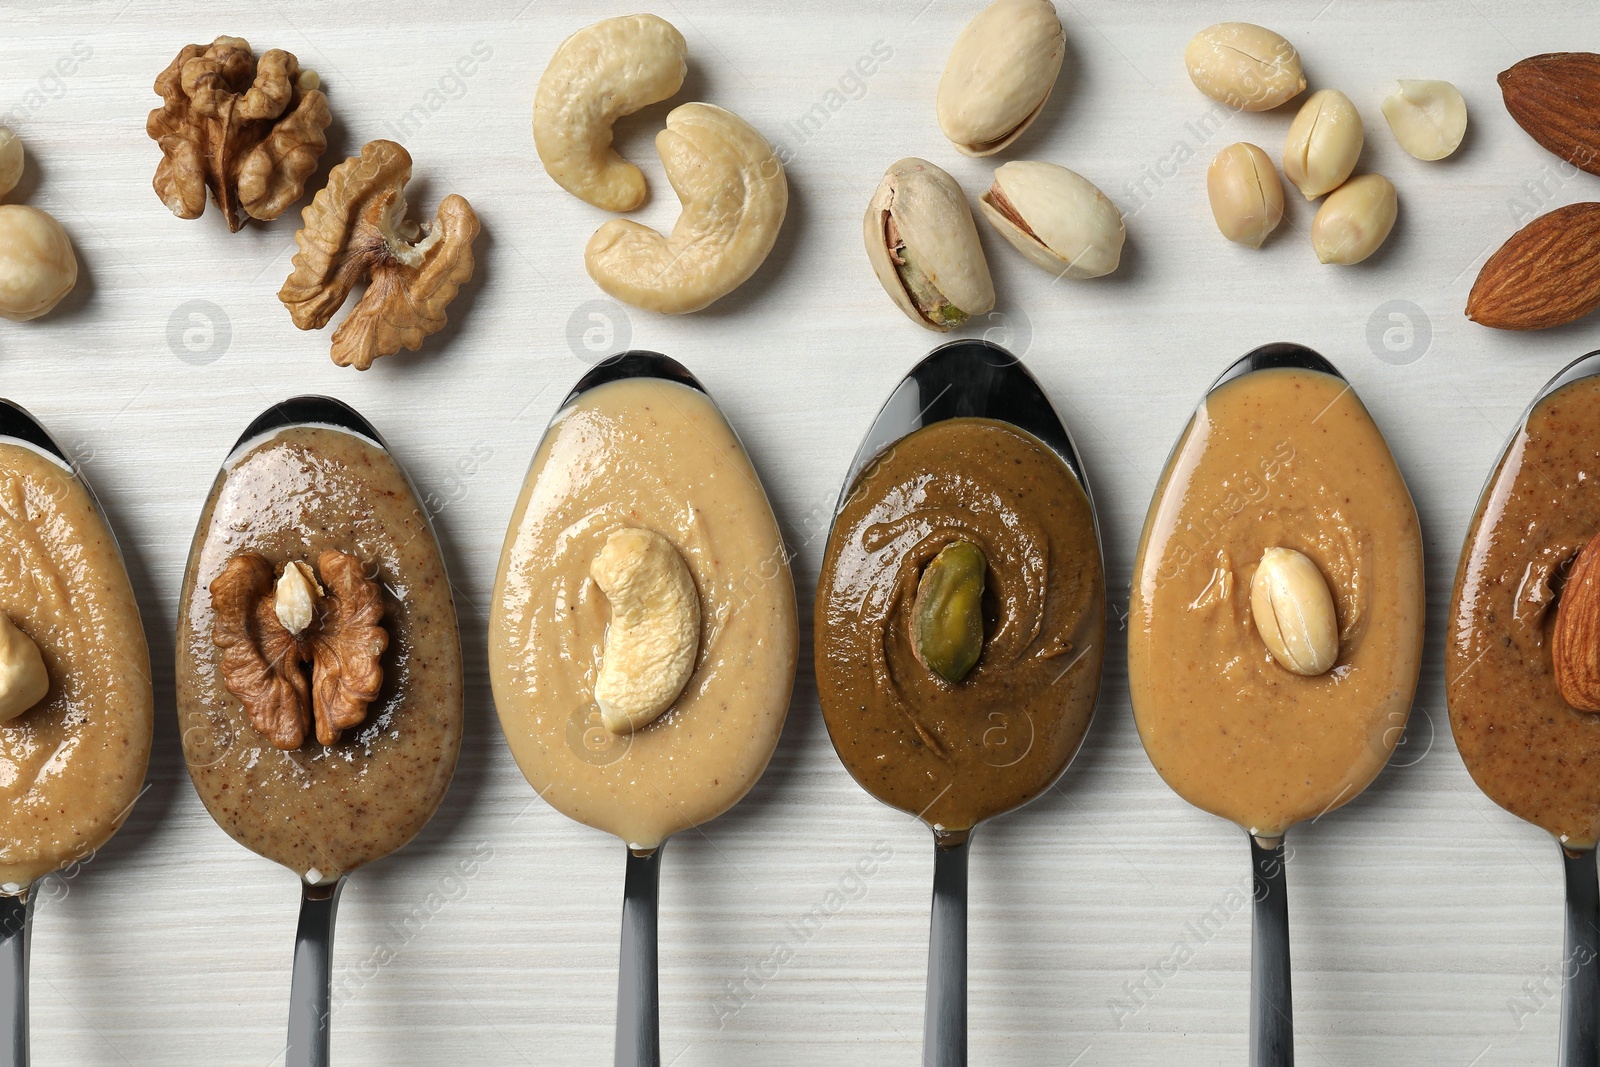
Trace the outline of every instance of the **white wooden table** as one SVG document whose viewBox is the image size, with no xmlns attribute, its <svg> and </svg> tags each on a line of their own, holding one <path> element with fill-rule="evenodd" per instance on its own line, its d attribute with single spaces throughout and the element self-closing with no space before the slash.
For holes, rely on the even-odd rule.
<svg viewBox="0 0 1600 1067">
<path fill-rule="evenodd" d="M 623 855 L 620 843 L 567 820 L 534 798 L 503 745 L 485 677 L 486 607 L 505 524 L 531 453 L 556 402 L 591 361 L 625 344 L 671 353 L 700 375 L 745 438 L 792 544 L 806 620 L 837 482 L 879 402 L 936 339 L 907 322 L 879 290 L 860 246 L 860 213 L 886 165 L 919 154 L 952 171 L 975 198 L 996 164 L 958 157 L 936 128 L 932 95 L 953 37 L 979 5 L 955 0 L 728 3 L 670 0 L 654 8 L 688 37 L 692 71 L 680 100 L 707 99 L 736 110 L 790 150 L 791 212 L 776 250 L 753 282 L 704 313 L 672 320 L 608 304 L 581 268 L 582 245 L 604 215 L 558 190 L 538 166 L 528 125 L 535 82 L 559 39 L 596 18 L 632 10 L 566 2 L 38 3 L 6 3 L 0 105 L 32 154 L 20 199 L 55 212 L 72 235 L 83 267 L 78 291 L 49 319 L 0 327 L 0 392 L 30 408 L 68 445 L 101 496 L 126 550 L 155 654 L 158 728 L 148 790 L 119 836 L 90 862 L 45 886 L 33 938 L 33 1036 L 37 1064 L 269 1064 L 281 1058 L 297 897 L 293 876 L 237 846 L 210 821 L 183 772 L 171 697 L 176 597 L 193 524 L 220 459 L 257 411 L 292 392 L 330 392 L 365 412 L 434 502 L 462 618 L 469 678 L 467 740 L 452 792 L 419 841 L 351 879 L 339 917 L 334 1051 L 339 1064 L 576 1064 L 610 1062 Z M 1228 362 L 1263 341 L 1299 340 L 1337 362 L 1385 429 L 1419 506 L 1429 555 L 1429 657 L 1403 749 L 1373 787 L 1346 809 L 1292 833 L 1290 877 L 1299 1053 L 1304 1064 L 1540 1064 L 1554 1062 L 1562 889 L 1555 845 L 1478 794 L 1452 746 L 1444 705 L 1440 635 L 1457 553 L 1481 482 L 1531 394 L 1562 364 L 1600 344 L 1600 319 L 1526 337 L 1471 325 L 1461 312 L 1479 263 L 1538 210 L 1600 196 L 1600 179 L 1570 171 L 1528 139 L 1504 113 L 1494 75 L 1525 55 L 1597 45 L 1589 4 L 1501 1 L 1176 5 L 1059 0 L 1070 56 L 1046 113 L 1009 156 L 1065 163 L 1100 185 L 1127 215 L 1128 247 L 1115 277 L 1058 285 L 984 230 L 1001 302 L 989 334 L 1026 358 L 1074 431 L 1094 481 L 1117 616 L 1122 616 L 1136 535 L 1166 454 L 1201 391 Z M 1142 754 L 1129 712 L 1123 643 L 1115 637 L 1096 725 L 1059 789 L 977 834 L 971 884 L 971 1040 L 973 1064 L 1237 1064 L 1245 1059 L 1249 931 L 1243 835 L 1170 794 Z M 660 926 L 663 1052 L 687 1065 L 918 1063 L 931 861 L 929 834 L 860 792 L 832 754 L 804 664 L 787 729 L 768 773 L 740 808 L 667 848 Z M 402 140 L 417 160 L 410 200 L 430 214 L 441 195 L 463 193 L 483 216 L 478 275 L 421 354 L 390 357 L 364 376 L 329 363 L 326 336 L 298 333 L 278 302 L 298 214 L 230 236 L 214 207 L 196 223 L 172 218 L 149 188 L 159 152 L 143 131 L 153 80 L 182 45 L 227 33 L 291 51 L 322 74 L 336 118 L 331 157 L 379 136 Z M 1320 268 L 1305 238 L 1312 211 L 1292 195 L 1290 227 L 1258 253 L 1222 241 L 1205 207 L 1204 168 L 1218 148 L 1247 139 L 1278 155 L 1288 116 L 1232 115 L 1191 88 L 1180 55 L 1193 31 L 1227 17 L 1267 23 L 1301 48 L 1313 86 L 1344 89 L 1366 118 L 1366 167 L 1400 187 L 1401 219 L 1387 248 L 1361 268 Z M 1472 125 L 1459 159 L 1428 165 L 1403 155 L 1377 109 L 1397 77 L 1448 78 L 1467 95 Z M 666 227 L 678 210 L 651 147 L 664 105 L 627 122 L 620 142 L 658 194 L 640 217 Z"/>
</svg>

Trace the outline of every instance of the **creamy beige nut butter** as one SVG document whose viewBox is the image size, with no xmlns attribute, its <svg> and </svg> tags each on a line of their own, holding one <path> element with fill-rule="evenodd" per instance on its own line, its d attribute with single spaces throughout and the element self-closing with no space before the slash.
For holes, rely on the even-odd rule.
<svg viewBox="0 0 1600 1067">
<path fill-rule="evenodd" d="M 148 649 L 134 595 L 114 539 L 85 485 L 60 461 L 19 443 L 0 443 L 0 612 L 16 632 L 7 643 L 8 658 L 37 649 L 49 681 L 42 698 L 0 726 L 0 886 L 10 893 L 72 862 L 85 860 L 110 837 L 130 811 L 144 780 L 151 746 L 153 706 Z"/>
<path fill-rule="evenodd" d="M 1377 775 L 1403 732 L 1419 672 L 1424 620 L 1422 548 L 1415 507 L 1382 435 L 1353 390 L 1338 377 L 1309 370 L 1278 368 L 1250 372 L 1210 392 L 1175 450 L 1148 514 L 1135 565 L 1129 623 L 1129 672 L 1134 713 L 1142 741 L 1155 769 L 1180 796 L 1266 840 L 1351 800 Z M 1308 634 L 1292 665 L 1275 660 L 1252 614 L 1252 587 L 1257 566 L 1274 549 L 1293 550 L 1314 564 L 1334 602 L 1338 644 L 1329 667 L 1317 626 L 1297 623 Z M 1314 605 L 1316 582 L 1291 571 L 1279 588 Z M 1280 612 L 1296 607 L 1292 599 L 1276 604 Z"/>
<path fill-rule="evenodd" d="M 331 880 L 401 847 L 419 832 L 440 804 L 456 765 L 462 729 L 462 666 L 455 610 L 440 551 L 404 473 L 386 451 L 368 439 L 330 426 L 293 426 L 245 445 L 219 476 L 202 513 L 180 599 L 176 671 L 179 723 L 190 776 L 212 817 L 241 844 L 316 883 Z M 231 561 L 254 553 L 279 570 L 302 560 L 317 565 L 327 552 L 347 554 L 379 586 L 382 612 L 381 686 L 360 722 L 324 745 L 314 733 L 276 743 L 259 729 L 224 680 L 212 586 Z M 329 583 L 335 557 L 321 561 L 320 578 Z"/>
<path fill-rule="evenodd" d="M 496 705 L 511 752 L 531 785 L 558 811 L 643 849 L 654 848 L 674 832 L 705 823 L 741 799 L 765 769 L 783 728 L 798 656 L 796 605 L 786 550 L 760 481 L 731 427 L 705 393 L 674 382 L 641 376 L 590 388 L 558 414 L 537 452 L 511 519 L 491 604 L 489 660 Z M 663 665 L 693 648 L 692 670 L 679 690 L 676 677 L 631 715 L 610 704 L 627 704 L 614 656 L 642 664 L 649 658 L 617 644 L 623 579 L 607 559 L 597 570 L 596 559 L 626 536 L 660 556 L 638 574 L 651 582 L 637 602 L 661 614 L 652 624 Z M 697 599 L 698 637 L 684 636 L 683 586 L 673 558 L 685 565 Z M 605 714 L 595 697 L 604 666 L 610 693 Z M 620 596 L 617 606 L 607 600 L 596 574 Z"/>
</svg>

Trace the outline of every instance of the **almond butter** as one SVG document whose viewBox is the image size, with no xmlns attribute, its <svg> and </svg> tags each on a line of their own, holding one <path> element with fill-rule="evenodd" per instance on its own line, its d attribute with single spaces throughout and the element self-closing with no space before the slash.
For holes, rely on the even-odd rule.
<svg viewBox="0 0 1600 1067">
<path fill-rule="evenodd" d="M 1519 330 L 1544 329 L 1573 321 L 1600 307 L 1600 203 L 1586 202 L 1561 207 L 1533 220 L 1507 240 L 1485 263 L 1469 295 L 1466 312 L 1471 320 L 1496 329 Z"/>
<path fill-rule="evenodd" d="M 1591 538 L 1572 563 L 1562 591 L 1552 643 L 1552 658 L 1556 682 L 1563 699 L 1576 710 L 1600 713 L 1600 534 Z"/>
<path fill-rule="evenodd" d="M 1600 174 L 1600 55 L 1586 52 L 1566 52 L 1538 55 L 1519 62 L 1498 76 L 1507 110 L 1515 120 L 1536 142 L 1562 159 L 1590 173 Z"/>
</svg>

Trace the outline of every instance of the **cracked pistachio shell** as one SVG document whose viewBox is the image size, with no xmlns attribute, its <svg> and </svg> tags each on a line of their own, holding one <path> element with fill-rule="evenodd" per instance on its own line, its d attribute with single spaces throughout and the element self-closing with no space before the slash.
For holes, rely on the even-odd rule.
<svg viewBox="0 0 1600 1067">
<path fill-rule="evenodd" d="M 1290 100 L 1305 88 L 1306 82 L 1300 57 L 1293 45 L 1277 33 L 1250 23 L 1228 22 L 1214 25 L 1198 32 L 1185 49 L 1185 62 L 1192 81 L 1204 94 L 1231 107 L 1251 112 L 1270 110 Z"/>
<path fill-rule="evenodd" d="M 1264 150 L 1252 144 L 1241 142 L 1229 146 L 1218 153 L 1209 167 L 1207 178 L 1208 197 L 1215 220 L 1222 234 L 1231 241 L 1258 248 L 1282 220 L 1284 212 L 1284 193 L 1276 169 Z"/>
<path fill-rule="evenodd" d="M 1036 118 L 1051 93 L 1061 67 L 1065 50 L 1064 31 L 1053 4 L 1045 0 L 996 0 L 967 24 L 953 46 L 937 91 L 937 116 L 941 130 L 962 154 L 977 157 L 991 155 L 1012 143 Z"/>
<path fill-rule="evenodd" d="M 1287 135 L 1283 159 L 1284 175 L 1310 200 L 1336 189 L 1352 174 L 1362 150 L 1364 137 L 1360 115 L 1348 97 L 1338 90 L 1320 90 L 1307 99 L 1294 120 Z"/>
<path fill-rule="evenodd" d="M 1310 234 L 1313 248 L 1322 263 L 1353 264 L 1363 261 L 1379 248 L 1391 232 L 1397 217 L 1397 197 L 1394 185 L 1380 174 L 1366 174 L 1344 183 L 1324 201 L 1313 220 Z"/>
<path fill-rule="evenodd" d="M 994 307 L 995 291 L 966 197 L 955 179 L 933 164 L 919 158 L 905 158 L 890 166 L 870 202 L 864 218 L 864 239 L 867 255 L 883 288 L 906 315 L 926 328 L 943 332 Z"/>
<path fill-rule="evenodd" d="M 981 210 L 992 226 L 1027 258 L 1057 276 L 1079 279 L 1103 276 L 1117 269 L 1125 236 L 1124 221 L 1114 204 L 1091 182 L 1065 167 L 1037 161 L 1012 161 L 996 169 L 993 186 L 980 197 Z"/>
</svg>

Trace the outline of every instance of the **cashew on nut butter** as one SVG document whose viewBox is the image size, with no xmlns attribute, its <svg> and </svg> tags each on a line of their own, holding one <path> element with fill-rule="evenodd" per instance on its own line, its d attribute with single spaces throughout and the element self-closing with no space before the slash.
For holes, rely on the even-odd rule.
<svg viewBox="0 0 1600 1067">
<path fill-rule="evenodd" d="M 178 718 L 186 761 L 197 792 L 218 824 L 240 843 L 315 883 L 331 880 L 401 847 L 422 828 L 439 804 L 454 771 L 462 728 L 462 667 L 455 611 L 441 556 L 412 488 L 394 459 L 374 441 L 331 426 L 292 426 L 244 443 L 224 467 L 202 512 L 180 598 L 176 664 Z"/>
<path fill-rule="evenodd" d="M 491 603 L 489 662 L 496 707 L 512 753 L 533 788 L 558 811 L 645 850 L 676 832 L 712 819 L 742 798 L 765 769 L 782 729 L 793 683 L 798 643 L 795 594 L 779 530 L 754 469 L 730 426 L 706 394 L 675 382 L 641 376 L 589 388 L 557 414 L 538 449 L 508 528 Z"/>
<path fill-rule="evenodd" d="M 1588 376 L 1562 386 L 1536 403 L 1512 439 L 1482 496 L 1461 553 L 1447 625 L 1445 678 L 1451 728 L 1465 765 L 1482 792 L 1505 809 L 1552 834 L 1569 850 L 1591 849 L 1600 838 L 1600 780 L 1593 772 L 1600 759 L 1599 674 L 1595 660 L 1600 630 L 1600 589 L 1595 572 L 1600 505 L 1594 494 L 1594 461 L 1600 450 L 1600 377 Z"/>
<path fill-rule="evenodd" d="M 1198 409 L 1174 452 L 1148 513 L 1135 564 L 1129 632 L 1129 671 L 1134 714 L 1145 749 L 1158 772 L 1181 797 L 1266 839 L 1350 801 L 1377 775 L 1404 731 L 1420 667 L 1424 614 L 1421 537 L 1415 508 L 1383 437 L 1353 390 L 1334 375 L 1298 369 L 1255 370 L 1213 389 Z"/>
<path fill-rule="evenodd" d="M 10 440 L 0 443 L 0 802 L 0 892 L 9 894 L 68 864 L 89 859 L 126 818 L 144 782 L 152 738 L 153 708 L 149 654 L 137 606 L 117 545 L 85 486 L 67 466 L 33 448 Z"/>
</svg>

